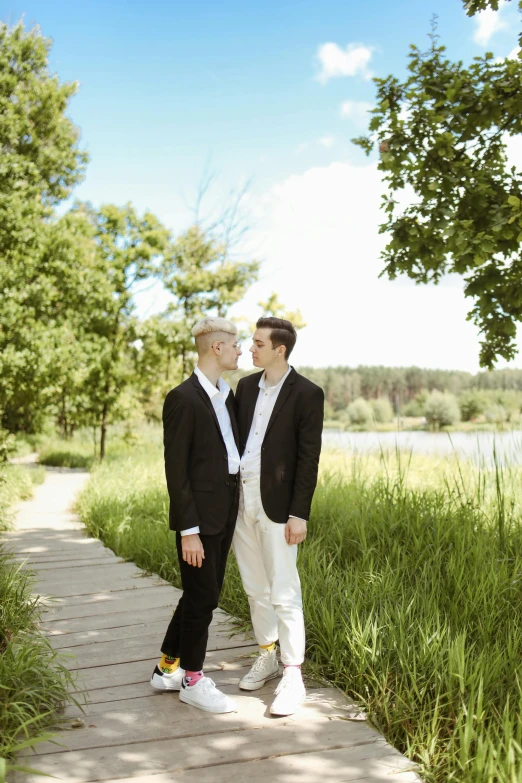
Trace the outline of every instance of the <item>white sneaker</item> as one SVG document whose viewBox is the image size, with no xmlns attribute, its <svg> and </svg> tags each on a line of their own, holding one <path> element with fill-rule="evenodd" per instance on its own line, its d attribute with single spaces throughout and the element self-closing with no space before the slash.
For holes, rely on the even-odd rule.
<svg viewBox="0 0 522 783">
<path fill-rule="evenodd" d="M 286 667 L 283 673 L 283 677 L 275 692 L 275 698 L 270 708 L 271 715 L 284 716 L 290 715 L 297 711 L 303 702 L 306 696 L 306 692 L 300 669 L 296 667 Z"/>
<path fill-rule="evenodd" d="M 185 674 L 185 670 L 178 666 L 178 668 L 172 673 L 162 672 L 157 665 L 156 665 L 151 678 L 150 683 L 153 688 L 160 690 L 165 690 L 180 691 L 182 681 Z"/>
<path fill-rule="evenodd" d="M 244 690 L 253 691 L 262 687 L 267 681 L 279 676 L 279 669 L 276 651 L 261 650 L 250 670 L 241 680 L 239 684 L 239 688 Z"/>
<path fill-rule="evenodd" d="M 187 686 L 183 679 L 180 692 L 180 701 L 208 712 L 215 713 L 225 713 L 237 711 L 236 705 L 232 699 L 217 689 L 214 682 L 211 678 L 204 676 L 194 686 Z"/>
</svg>

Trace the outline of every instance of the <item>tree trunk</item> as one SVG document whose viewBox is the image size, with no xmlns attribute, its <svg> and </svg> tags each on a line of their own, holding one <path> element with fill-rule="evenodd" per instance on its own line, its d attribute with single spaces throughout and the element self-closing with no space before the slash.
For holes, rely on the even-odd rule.
<svg viewBox="0 0 522 783">
<path fill-rule="evenodd" d="M 65 439 L 67 436 L 67 427 L 66 404 L 66 399 L 65 388 L 62 389 L 61 400 L 60 413 L 59 418 L 60 436 Z"/>
<path fill-rule="evenodd" d="M 103 406 L 102 414 L 102 418 L 100 432 L 100 462 L 104 459 L 105 454 L 106 440 L 107 426 L 108 404 L 106 401 Z"/>
</svg>

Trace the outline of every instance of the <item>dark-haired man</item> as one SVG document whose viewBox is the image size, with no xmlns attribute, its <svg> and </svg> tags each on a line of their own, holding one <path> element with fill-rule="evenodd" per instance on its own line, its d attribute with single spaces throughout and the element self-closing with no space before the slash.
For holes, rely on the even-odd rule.
<svg viewBox="0 0 522 783">
<path fill-rule="evenodd" d="M 233 547 L 250 606 L 254 630 L 260 649 L 257 659 L 240 683 L 240 688 L 252 691 L 262 687 L 266 681 L 279 676 L 279 670 L 275 642 L 279 640 L 283 674 L 270 710 L 272 715 L 289 715 L 296 711 L 306 696 L 301 671 L 305 648 L 305 634 L 300 581 L 296 565 L 297 545 L 305 539 L 313 494 L 316 487 L 323 421 L 324 397 L 322 389 L 295 371 L 287 362 L 296 341 L 296 332 L 290 321 L 266 316 L 258 320 L 251 349 L 254 365 L 264 371 L 240 379 L 236 394 L 241 452 L 239 512 L 233 542 Z"/>
</svg>

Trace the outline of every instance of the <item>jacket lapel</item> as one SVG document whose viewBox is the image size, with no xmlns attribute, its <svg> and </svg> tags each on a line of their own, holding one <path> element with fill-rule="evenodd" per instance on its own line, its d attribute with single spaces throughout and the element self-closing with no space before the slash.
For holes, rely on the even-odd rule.
<svg viewBox="0 0 522 783">
<path fill-rule="evenodd" d="M 259 388 L 259 376 L 256 377 L 258 382 L 253 385 L 245 404 L 246 412 L 246 425 L 244 430 L 245 444 L 251 429 L 256 405 L 260 389 Z"/>
<path fill-rule="evenodd" d="M 234 399 L 232 392 L 229 392 L 226 401 L 226 406 L 228 410 L 235 441 L 239 451 L 240 448 L 239 441 L 239 434 L 237 422 L 236 407 L 233 401 Z"/>
<path fill-rule="evenodd" d="M 292 369 L 279 392 L 275 405 L 268 423 L 265 435 L 265 440 L 273 423 L 289 397 L 292 390 L 292 386 L 295 380 L 296 371 Z"/>
<path fill-rule="evenodd" d="M 213 406 L 208 395 L 203 388 L 194 372 L 191 377 L 193 384 L 211 413 L 217 428 L 222 441 L 224 442 L 219 423 Z"/>
</svg>

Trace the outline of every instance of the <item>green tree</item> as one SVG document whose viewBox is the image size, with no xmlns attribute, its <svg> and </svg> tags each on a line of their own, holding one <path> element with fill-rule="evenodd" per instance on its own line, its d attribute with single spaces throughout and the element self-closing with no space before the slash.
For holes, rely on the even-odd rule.
<svg viewBox="0 0 522 783">
<path fill-rule="evenodd" d="M 78 147 L 78 131 L 67 116 L 68 103 L 77 90 L 75 83 L 62 83 L 49 71 L 48 60 L 50 41 L 43 38 L 37 29 L 26 31 L 21 23 L 12 28 L 0 23 L 0 146 L 2 150 L 0 173 L 0 366 L 0 404 L 3 425 L 9 429 L 33 431 L 38 428 L 54 396 L 55 350 L 60 341 L 57 330 L 49 327 L 49 322 L 59 320 L 52 315 L 59 301 L 55 284 L 55 270 L 49 270 L 43 255 L 52 231 L 49 222 L 54 206 L 69 195 L 72 187 L 82 178 L 87 156 Z"/>
<path fill-rule="evenodd" d="M 191 330 L 197 320 L 213 313 L 221 317 L 226 315 L 230 306 L 240 300 L 249 286 L 257 279 L 259 265 L 258 261 L 235 261 L 229 255 L 229 245 L 226 240 L 213 235 L 211 231 L 205 231 L 201 225 L 194 225 L 173 242 L 162 263 L 162 277 L 165 287 L 175 298 L 166 313 L 175 322 L 176 348 L 181 357 L 182 376 L 186 377 L 192 368 L 194 357 L 194 343 Z"/>
<path fill-rule="evenodd" d="M 262 301 L 258 302 L 258 306 L 263 310 L 263 316 L 270 316 L 285 319 L 292 323 L 296 330 L 300 330 L 306 326 L 306 323 L 300 310 L 298 309 L 294 311 L 288 310 L 279 300 L 278 294 L 274 292 L 269 296 L 268 301 Z"/>
<path fill-rule="evenodd" d="M 377 423 L 390 423 L 393 419 L 393 409 L 389 399 L 382 397 L 370 401 L 373 417 Z"/>
<path fill-rule="evenodd" d="M 87 414 L 100 427 L 100 459 L 104 458 L 108 423 L 121 416 L 122 394 L 134 382 L 135 366 L 132 357 L 133 344 L 138 339 L 133 297 L 137 283 L 145 281 L 158 273 L 159 266 L 169 245 L 170 234 L 154 215 L 147 213 L 140 218 L 130 203 L 122 208 L 106 204 L 97 212 L 87 205 L 76 205 L 76 210 L 85 214 L 93 224 L 95 251 L 89 277 L 89 292 L 81 312 L 85 342 L 89 342 L 91 350 L 85 358 L 88 369 L 84 387 L 89 403 Z"/>
<path fill-rule="evenodd" d="M 442 426 L 446 426 L 457 423 L 460 419 L 460 410 L 456 398 L 451 393 L 442 393 L 434 389 L 425 403 L 424 414 L 429 425 L 437 429 Z"/>
<path fill-rule="evenodd" d="M 373 415 L 372 408 L 366 400 L 362 398 L 358 398 L 349 405 L 347 409 L 347 414 L 351 423 L 357 425 L 365 425 L 372 421 Z"/>
<path fill-rule="evenodd" d="M 495 61 L 492 52 L 475 58 L 470 66 L 448 60 L 434 28 L 429 50 L 425 52 L 412 45 L 409 57 L 409 76 L 403 81 L 393 76 L 374 80 L 377 86 L 377 104 L 370 122 L 370 135 L 353 140 L 369 154 L 374 148 L 380 151 L 379 167 L 389 191 L 382 197 L 386 219 L 380 228 L 381 233 L 389 231 L 390 238 L 383 254 L 384 272 L 391 280 L 404 273 L 419 283 L 438 282 L 445 273 L 458 273 L 465 280 L 465 295 L 474 301 L 468 316 L 479 328 L 483 336 L 480 353 L 480 364 L 490 369 L 499 356 L 511 360 L 516 352 L 515 340 L 517 323 L 522 321 L 522 261 L 520 250 L 522 239 L 522 176 L 507 162 L 505 138 L 522 132 L 522 58 Z M 414 202 L 403 208 L 399 198 L 406 187 L 414 193 Z M 487 6 L 484 0 L 477 0 L 467 6 L 470 14 Z M 487 4 L 498 8 L 496 0 Z"/>
</svg>

